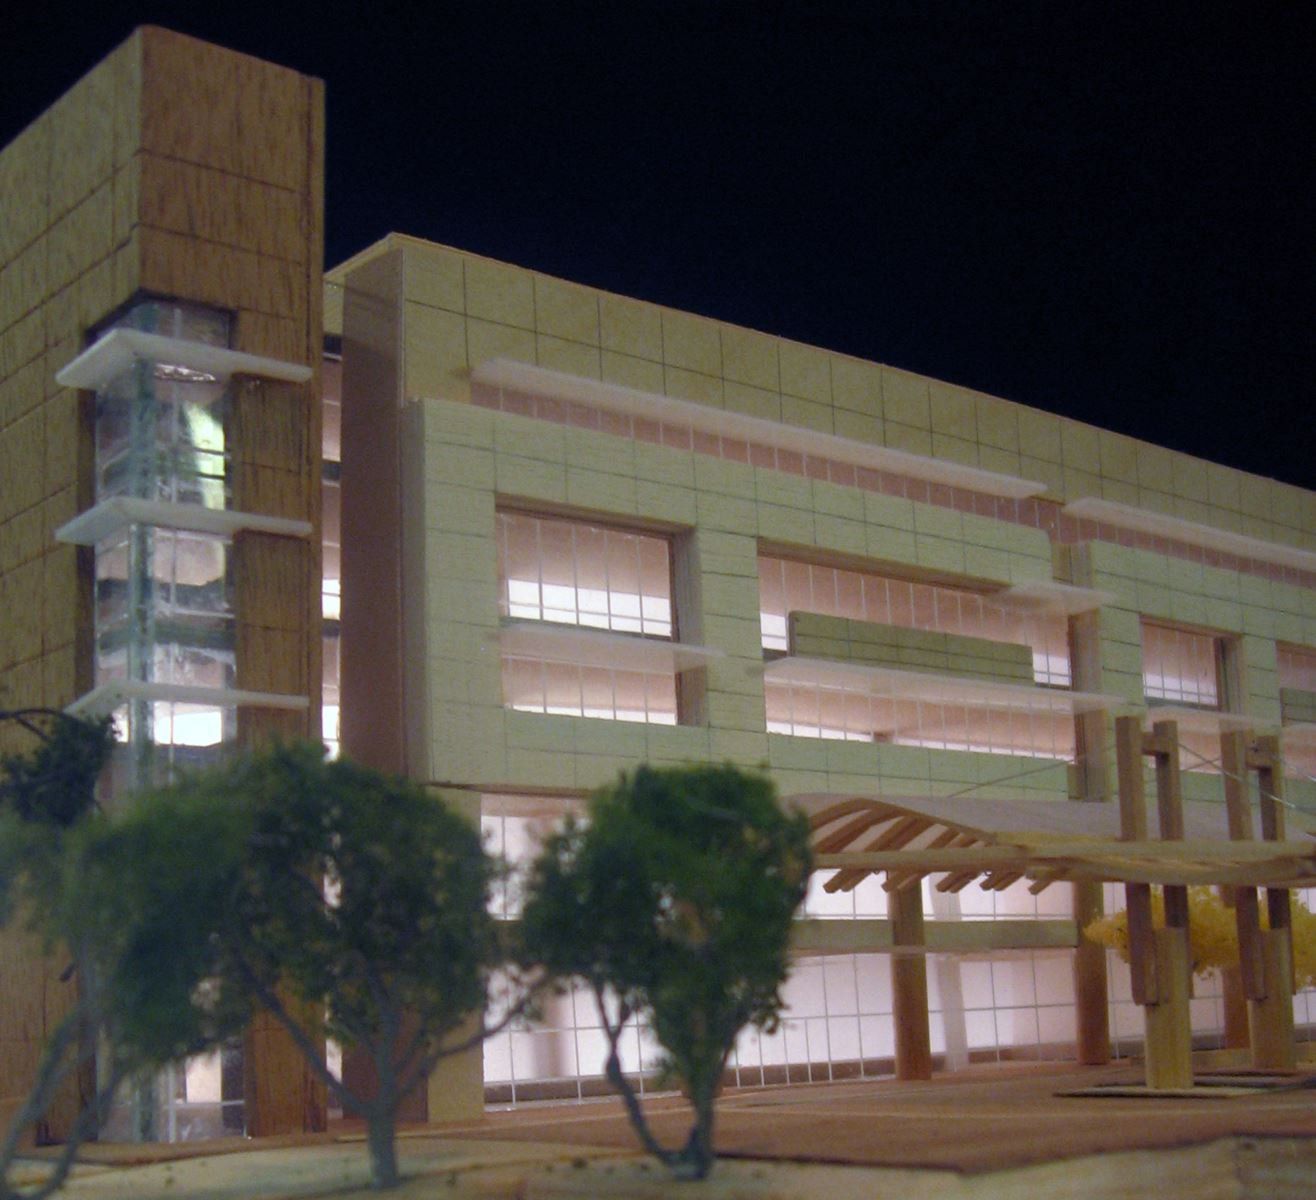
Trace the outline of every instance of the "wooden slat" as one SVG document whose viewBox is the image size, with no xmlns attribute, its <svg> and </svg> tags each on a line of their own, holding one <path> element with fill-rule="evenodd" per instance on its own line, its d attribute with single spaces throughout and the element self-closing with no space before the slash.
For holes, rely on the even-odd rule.
<svg viewBox="0 0 1316 1200">
<path fill-rule="evenodd" d="M 1222 868 L 1255 866 L 1260 869 L 1277 864 L 1297 866 L 1316 876 L 1316 846 L 1299 842 L 1265 843 L 1212 842 L 1199 840 L 1164 843 L 1085 840 L 1080 842 L 1063 841 L 1026 847 L 1004 845 L 875 851 L 862 850 L 815 854 L 815 866 L 821 869 L 919 869 L 925 872 L 976 869 L 981 873 L 1009 866 L 1046 868 L 1072 864 L 1102 865 L 1124 862 L 1153 866 L 1163 862 L 1169 870 L 1190 866 L 1206 868 L 1219 864 Z"/>
<path fill-rule="evenodd" d="M 1262 837 L 1266 842 L 1279 843 L 1285 841 L 1284 777 L 1279 739 L 1275 737 L 1261 737 L 1256 740 L 1256 748 L 1263 760 L 1258 769 Z M 1291 909 L 1289 893 L 1286 889 L 1272 888 L 1267 891 L 1267 908 L 1271 930 L 1288 930 L 1291 926 Z"/>
<path fill-rule="evenodd" d="M 926 963 L 921 957 L 899 956 L 891 960 L 893 1018 L 895 1037 L 896 1076 L 902 1080 L 925 1080 L 931 1078 L 932 1066 L 928 1012 L 928 992 Z M 921 888 L 911 888 L 893 893 L 890 908 L 894 945 L 919 947 L 924 944 L 924 924 Z"/>
<path fill-rule="evenodd" d="M 924 947 L 906 947 L 907 951 L 956 954 L 983 954 L 1003 950 L 1058 948 L 1072 948 L 1078 941 L 1077 925 L 1071 920 L 1007 919 L 992 921 L 973 921 L 924 919 Z M 886 952 L 894 947 L 891 919 L 872 919 L 838 920 L 822 918 L 805 918 L 793 923 L 791 941 L 794 952 L 808 955 Z"/>
<path fill-rule="evenodd" d="M 1064 871 L 1067 879 L 1183 887 L 1224 885 L 1232 887 L 1266 887 L 1271 889 L 1316 886 L 1308 861 L 1299 870 L 1299 864 L 1282 860 L 1266 864 L 1246 864 L 1171 862 L 1160 864 L 1149 861 L 1134 862 L 1112 859 L 1069 863 Z"/>
<path fill-rule="evenodd" d="M 932 823 L 922 816 L 909 816 L 892 823 L 881 833 L 864 847 L 862 852 L 895 852 L 914 840 L 929 829 Z M 841 870 L 823 886 L 829 892 L 852 890 L 872 872 L 866 869 Z"/>
<path fill-rule="evenodd" d="M 1296 1062 L 1292 997 L 1295 985 L 1292 939 L 1290 892 L 1286 889 L 1270 886 L 1265 896 L 1270 927 L 1261 943 L 1267 998 L 1255 1003 L 1252 1012 L 1256 1029 L 1252 1043 L 1254 1065 L 1290 1070 Z M 1284 775 L 1280 743 L 1277 737 L 1257 738 L 1255 749 L 1262 760 L 1258 765 L 1258 780 L 1261 797 L 1260 808 L 1262 835 L 1267 841 L 1281 842 L 1285 835 L 1285 817 L 1283 803 Z"/>
<path fill-rule="evenodd" d="M 1157 803 L 1161 837 L 1167 841 L 1182 841 L 1184 837 L 1184 823 L 1179 756 L 1178 727 L 1174 721 L 1162 721 L 1153 725 L 1153 732 L 1163 745 L 1155 754 Z M 1163 889 L 1166 926 L 1177 928 L 1188 928 L 1187 888 L 1181 884 L 1167 885 Z"/>
<path fill-rule="evenodd" d="M 815 853 L 830 853 L 846 849 L 863 834 L 875 826 L 899 820 L 899 814 L 891 809 L 873 809 L 856 817 L 839 828 L 815 837 L 814 844 Z"/>
<path fill-rule="evenodd" d="M 981 870 L 970 870 L 952 873 L 947 875 L 935 885 L 938 891 L 951 894 L 959 892 L 981 874 Z"/>
<path fill-rule="evenodd" d="M 1102 888 L 1099 884 L 1083 882 L 1072 885 L 1072 910 L 1078 935 L 1073 960 L 1073 974 L 1075 991 L 1076 1047 L 1078 1061 L 1086 1065 L 1100 1065 L 1110 1060 L 1109 1006 L 1107 998 L 1107 976 L 1105 948 L 1082 935 L 1082 930 L 1103 914 Z"/>
<path fill-rule="evenodd" d="M 1043 869 L 1034 873 L 1034 876 L 1028 886 L 1029 894 L 1037 895 L 1065 877 L 1065 872 L 1060 869 Z"/>
<path fill-rule="evenodd" d="M 1247 785 L 1247 737 L 1242 731 L 1221 733 L 1221 760 L 1228 824 L 1231 839 L 1238 841 L 1251 839 L 1253 825 Z M 1247 999 L 1260 1000 L 1265 998 L 1265 985 L 1261 957 L 1258 897 L 1255 888 L 1243 887 L 1231 891 L 1239 946 L 1241 987 Z"/>
<path fill-rule="evenodd" d="M 973 835 L 961 833 L 953 828 L 946 828 L 930 841 L 926 849 L 935 850 L 954 846 L 959 847 L 967 847 L 978 841 Z M 889 869 L 883 886 L 887 891 L 895 890 L 902 886 L 902 881 L 910 876 L 921 878 L 923 873 Z"/>
<path fill-rule="evenodd" d="M 1160 1090 L 1187 1089 L 1192 1087 L 1191 1028 L 1189 1008 L 1191 958 L 1188 945 L 1188 930 L 1182 927 L 1169 927 L 1155 930 L 1156 973 L 1160 992 L 1159 1002 L 1146 1006 L 1145 1063 L 1147 1088 Z"/>
<path fill-rule="evenodd" d="M 855 797 L 832 805 L 814 815 L 810 820 L 811 827 L 815 832 L 836 821 L 859 812 L 882 811 L 892 814 L 897 811 L 866 797 Z"/>
<path fill-rule="evenodd" d="M 1146 841 L 1148 828 L 1142 770 L 1143 738 L 1140 720 L 1136 717 L 1116 717 L 1115 728 L 1119 791 L 1120 839 L 1124 841 Z"/>
<path fill-rule="evenodd" d="M 1144 841 L 1147 836 L 1147 818 L 1142 769 L 1143 737 L 1140 720 L 1136 717 L 1118 717 L 1115 722 L 1121 841 Z M 1159 996 L 1149 884 L 1126 883 L 1126 907 L 1129 936 L 1129 957 L 1132 999 L 1140 1005 L 1154 1004 Z"/>
<path fill-rule="evenodd" d="M 1264 999 L 1249 1001 L 1252 1059 L 1253 1066 L 1259 1069 L 1276 1070 L 1293 1070 L 1296 1064 L 1292 994 L 1293 968 L 1290 929 L 1264 930 L 1261 937 L 1262 956 L 1265 973 L 1266 995 Z"/>
</svg>

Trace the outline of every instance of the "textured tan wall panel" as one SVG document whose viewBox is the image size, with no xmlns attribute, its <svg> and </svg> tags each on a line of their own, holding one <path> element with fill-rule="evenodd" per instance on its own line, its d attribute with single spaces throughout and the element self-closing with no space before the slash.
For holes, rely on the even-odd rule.
<svg viewBox="0 0 1316 1200">
<path fill-rule="evenodd" d="M 6 328 L 34 309 L 47 290 L 47 258 L 44 247 L 39 241 L 30 245 L 0 271 L 0 328 Z"/>
<path fill-rule="evenodd" d="M 49 221 L 50 114 L 44 114 L 0 152 L 0 195 L 22 201 L 5 204 L 5 221 L 0 221 L 0 262 L 8 263 L 44 231 Z"/>
<path fill-rule="evenodd" d="M 246 309 L 288 317 L 300 322 L 306 319 L 307 299 L 304 293 L 305 277 L 295 263 L 220 244 L 195 240 L 181 234 L 144 225 L 137 230 L 140 259 L 140 287 L 153 293 L 187 297 L 199 303 L 230 309 Z"/>
<path fill-rule="evenodd" d="M 44 544 L 42 514 L 39 509 L 30 509 L 0 526 L 0 570 L 10 573 L 18 564 L 36 557 Z"/>
<path fill-rule="evenodd" d="M 240 506 L 245 511 L 253 511 L 297 519 L 309 519 L 305 480 L 299 472 L 254 464 L 243 464 L 233 474 L 241 480 L 244 504 Z"/>
<path fill-rule="evenodd" d="M 65 646 L 48 649 L 42 660 L 42 673 L 43 704 L 52 707 L 63 707 L 73 698 L 89 689 L 90 679 L 83 678 L 83 673 L 79 669 L 75 645 L 71 643 Z"/>
<path fill-rule="evenodd" d="M 0 377 L 7 377 L 29 363 L 40 358 L 44 350 L 43 317 L 41 311 L 33 311 L 0 334 Z"/>
<path fill-rule="evenodd" d="M 259 626 L 243 621 L 238 630 L 236 652 L 244 688 L 283 694 L 297 694 L 306 692 L 310 682 L 306 675 L 306 663 L 299 631 Z M 298 728 L 301 736 L 307 736 L 306 728 Z M 303 716 L 299 719 L 304 724 L 307 718 Z"/>
<path fill-rule="evenodd" d="M 101 320 L 115 305 L 113 259 L 108 256 L 99 260 L 73 282 L 69 289 L 74 307 L 74 328 L 70 332 L 71 339 L 76 343 L 82 332 Z M 52 372 L 50 379 L 52 386 L 58 387 Z"/>
<path fill-rule="evenodd" d="M 286 361 L 311 365 L 303 323 L 289 318 L 239 308 L 237 318 L 241 347 L 246 351 Z M 296 389 L 304 395 L 315 390 L 310 385 Z M 318 426 L 318 412 L 308 413 Z M 312 436 L 312 442 L 319 440 Z"/>
<path fill-rule="evenodd" d="M 78 588 L 77 555 L 74 546 L 59 545 L 52 548 L 37 561 L 41 568 L 41 584 L 40 599 L 43 633 L 42 650 L 73 644 L 79 607 L 77 596 Z M 62 703 L 67 703 L 76 697 L 70 694 Z"/>
<path fill-rule="evenodd" d="M 142 146 L 149 151 L 298 191 L 307 189 L 308 164 L 304 153 L 290 152 L 290 147 L 306 147 L 305 92 L 302 79 L 294 72 L 159 28 L 143 28 Z"/>
<path fill-rule="evenodd" d="M 0 381 L 0 431 L 20 417 L 38 406 L 44 394 L 44 381 L 41 362 L 35 360 Z"/>
<path fill-rule="evenodd" d="M 237 386 L 230 425 L 231 439 L 235 446 L 233 453 L 244 464 L 257 464 L 287 470 L 295 467 L 301 472 L 310 465 L 312 452 L 305 387 L 254 381 Z"/>
<path fill-rule="evenodd" d="M 4 677 L 3 672 L 16 661 L 18 650 L 16 630 L 8 620 L 0 620 L 0 678 Z M 8 613 L 17 602 L 12 580 L 12 573 L 0 571 L 0 613 Z M 4 705 L 3 686 L 0 682 L 0 705 Z M 8 527 L 0 526 L 0 538 L 4 537 Z"/>
<path fill-rule="evenodd" d="M 68 485 L 76 476 L 80 430 L 80 408 L 77 393 L 65 390 L 43 404 L 44 433 L 43 438 L 44 460 L 43 497 L 52 495 Z"/>
<path fill-rule="evenodd" d="M 308 251 L 300 194 L 287 189 L 228 174 L 215 169 L 144 153 L 139 157 L 142 201 L 139 215 L 141 222 L 161 229 L 278 258 L 304 262 Z"/>
<path fill-rule="evenodd" d="M 141 103 L 143 46 L 141 30 L 135 30 L 97 69 L 105 72 L 111 77 L 113 88 L 112 167 L 116 170 L 131 160 L 141 149 Z"/>
<path fill-rule="evenodd" d="M 318 582 L 313 588 L 306 575 L 310 549 L 303 541 L 249 532 L 238 534 L 235 545 L 234 586 L 243 601 L 239 622 L 261 628 L 299 631 L 304 629 L 313 596 L 318 596 Z"/>
<path fill-rule="evenodd" d="M 116 169 L 111 181 L 113 214 L 113 239 L 116 247 L 126 245 L 140 219 L 140 203 L 142 155 L 137 153 Z"/>
<path fill-rule="evenodd" d="M 61 216 L 51 229 L 48 236 L 47 283 L 50 291 L 59 291 L 109 253 L 113 238 L 113 194 L 109 178 L 76 206 Z"/>
<path fill-rule="evenodd" d="M 325 1128 L 327 1115 L 325 1089 L 311 1075 L 303 1057 L 272 1017 L 262 1013 L 255 1017 L 244 1039 L 244 1067 L 248 1128 L 257 1127 L 270 1134 Z M 290 1098 L 300 1098 L 300 1104 L 290 1104 Z"/>
<path fill-rule="evenodd" d="M 3 442 L 0 446 L 0 520 L 8 519 L 38 503 L 42 497 L 43 469 L 43 442 L 44 422 L 42 410 L 38 409 L 22 417 L 6 428 Z"/>
<path fill-rule="evenodd" d="M 32 554 L 41 553 L 52 546 L 55 531 L 74 517 L 82 509 L 90 506 L 90 495 L 85 502 L 80 502 L 78 496 L 80 488 L 77 482 L 44 499 L 39 511 L 33 514 L 34 522 L 30 544 Z M 80 485 L 90 491 L 84 480 Z"/>
<path fill-rule="evenodd" d="M 15 568 L 9 576 L 9 594 L 13 603 L 5 621 L 10 625 L 17 651 L 14 657 L 18 662 L 38 656 L 42 647 L 42 604 L 44 585 L 43 558 L 34 558 Z"/>
<path fill-rule="evenodd" d="M 43 703 L 43 676 L 41 660 L 37 658 L 24 658 L 14 664 L 0 683 L 0 697 L 6 706 L 17 708 L 38 707 Z"/>
<path fill-rule="evenodd" d="M 113 173 L 113 156 L 115 83 L 109 71 L 97 70 L 81 80 L 49 109 L 51 138 L 49 181 L 52 218 L 78 205 Z"/>
</svg>

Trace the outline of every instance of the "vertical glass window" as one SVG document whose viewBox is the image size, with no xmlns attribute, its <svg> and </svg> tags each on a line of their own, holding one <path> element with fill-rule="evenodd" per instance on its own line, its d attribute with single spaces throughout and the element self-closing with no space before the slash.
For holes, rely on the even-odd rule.
<svg viewBox="0 0 1316 1200">
<path fill-rule="evenodd" d="M 1064 688 L 1072 686 L 1067 619 L 1063 614 L 1015 609 L 979 592 L 762 554 L 759 559 L 761 637 L 765 651 L 788 651 L 790 613 L 809 613 L 932 633 L 942 633 L 1030 647 L 1033 683 Z M 1073 720 L 1065 714 L 924 701 L 899 694 L 898 687 L 880 696 L 809 684 L 767 682 L 765 689 L 768 731 L 800 736 L 867 742 L 875 741 L 1023 756 L 1073 759 L 1075 745 Z"/>
<path fill-rule="evenodd" d="M 578 521 L 503 510 L 497 516 L 498 559 L 501 611 L 506 617 L 572 624 L 667 639 L 673 638 L 671 554 L 670 540 L 661 535 L 625 530 Z"/>
<path fill-rule="evenodd" d="M 571 625 L 660 640 L 674 640 L 671 542 L 665 536 L 587 522 L 510 510 L 497 513 L 497 548 L 501 613 L 505 618 Z M 674 725 L 679 717 L 675 673 L 581 664 L 507 653 L 503 658 L 504 704 L 516 710 Z"/>
<path fill-rule="evenodd" d="M 789 614 L 796 610 L 879 624 L 1028 645 L 1032 649 L 1034 682 L 1047 686 L 1068 687 L 1072 684 L 1066 617 L 1060 613 L 1023 611 L 1003 604 L 984 593 L 764 555 L 759 560 L 762 643 L 765 649 L 786 651 Z"/>
<path fill-rule="evenodd" d="M 1295 778 L 1316 779 L 1316 649 L 1281 643 L 1277 645 L 1277 665 L 1283 723 L 1287 728 L 1283 749 L 1287 774 Z"/>
<path fill-rule="evenodd" d="M 1221 708 L 1221 678 L 1222 656 L 1221 639 L 1210 634 L 1144 621 L 1142 627 L 1143 691 L 1148 699 L 1212 709 Z"/>
</svg>

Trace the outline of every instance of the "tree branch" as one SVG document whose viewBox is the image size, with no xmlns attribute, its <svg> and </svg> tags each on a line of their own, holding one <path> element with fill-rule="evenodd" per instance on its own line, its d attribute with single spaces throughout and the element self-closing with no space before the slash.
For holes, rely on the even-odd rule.
<svg viewBox="0 0 1316 1200">
<path fill-rule="evenodd" d="M 233 961 L 261 1003 L 286 1030 L 302 1052 L 313 1072 L 340 1100 L 344 1106 L 354 1112 L 366 1112 L 367 1105 L 328 1069 L 318 1048 L 299 1023 L 294 1020 L 273 989 L 266 985 L 239 950 L 231 948 Z"/>
<path fill-rule="evenodd" d="M 632 1013 L 630 1005 L 623 999 L 619 999 L 618 1020 L 615 1027 L 608 1017 L 602 985 L 590 980 L 602 1024 L 609 1043 L 609 1051 L 605 1069 L 608 1080 L 622 1097 L 628 1117 L 646 1150 L 669 1168 L 680 1161 L 680 1153 L 663 1148 L 651 1132 L 635 1091 L 622 1071 L 618 1047 L 621 1034 Z"/>
<path fill-rule="evenodd" d="M 81 1110 L 69 1133 L 51 1176 L 35 1191 L 22 1194 L 22 1200 L 44 1200 L 61 1190 L 74 1164 L 78 1150 L 103 1124 L 115 1096 L 129 1072 L 122 1062 L 116 1062 L 107 1083 L 99 1089 L 92 1101 Z"/>
</svg>

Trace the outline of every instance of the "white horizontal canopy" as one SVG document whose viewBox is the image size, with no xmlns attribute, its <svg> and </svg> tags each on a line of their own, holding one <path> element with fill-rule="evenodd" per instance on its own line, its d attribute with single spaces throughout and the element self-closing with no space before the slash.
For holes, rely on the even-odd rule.
<svg viewBox="0 0 1316 1200">
<path fill-rule="evenodd" d="M 112 497 L 73 518 L 54 533 L 57 541 L 79 545 L 96 545 L 133 524 L 193 531 L 231 537 L 242 529 L 292 537 L 308 537 L 313 529 L 309 521 L 229 510 L 217 510 L 194 504 L 175 503 L 130 497 Z"/>
<path fill-rule="evenodd" d="M 90 390 L 102 388 L 136 362 L 145 362 L 163 369 L 172 368 L 191 373 L 199 380 L 222 382 L 239 375 L 291 383 L 303 383 L 311 378 L 311 367 L 189 340 L 127 328 L 116 328 L 105 334 L 57 373 L 56 380 L 61 386 Z"/>
<path fill-rule="evenodd" d="M 1077 586 L 1056 581 L 1036 581 L 1013 586 L 991 597 L 996 601 L 1014 608 L 1029 610 L 1040 610 L 1074 615 L 1095 610 L 1114 601 L 1116 597 L 1110 592 Z"/>
<path fill-rule="evenodd" d="M 1070 715 L 1093 711 L 1130 708 L 1128 700 L 1118 695 L 1080 692 L 911 671 L 888 667 L 787 655 L 768 664 L 763 672 L 770 683 L 805 685 L 883 698 L 994 709 Z"/>
<path fill-rule="evenodd" d="M 714 648 L 598 629 L 536 621 L 508 621 L 498 631 L 502 654 L 575 665 L 644 672 L 664 672 L 695 667 L 724 656 L 724 652 Z"/>
<path fill-rule="evenodd" d="M 841 437 L 597 380 L 587 379 L 505 359 L 492 359 L 475 366 L 471 376 L 475 382 L 528 394 L 573 402 L 642 419 L 681 424 L 697 431 L 806 454 L 893 474 L 1014 499 L 1039 495 L 1047 489 L 1043 483 Z"/>
<path fill-rule="evenodd" d="M 92 717 L 107 715 L 131 700 L 192 704 L 219 708 L 234 707 L 252 707 L 291 710 L 304 710 L 310 707 L 308 696 L 271 693 L 225 688 L 132 680 L 115 680 L 97 686 L 67 706 L 65 711 L 71 715 Z"/>
<path fill-rule="evenodd" d="M 1154 724 L 1164 721 L 1174 721 L 1181 730 L 1199 733 L 1218 733 L 1230 731 L 1244 731 L 1267 727 L 1265 723 L 1244 714 L 1194 708 L 1189 706 L 1152 704 L 1148 707 L 1144 719 L 1145 728 L 1150 730 Z"/>
<path fill-rule="evenodd" d="M 1211 549 L 1240 557 L 1263 561 L 1307 571 L 1316 571 L 1316 553 L 1284 545 L 1120 503 L 1093 497 L 1085 497 L 1065 505 L 1062 511 L 1072 517 L 1106 523 L 1184 543 Z"/>
</svg>

